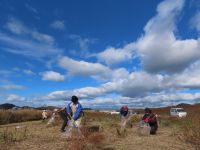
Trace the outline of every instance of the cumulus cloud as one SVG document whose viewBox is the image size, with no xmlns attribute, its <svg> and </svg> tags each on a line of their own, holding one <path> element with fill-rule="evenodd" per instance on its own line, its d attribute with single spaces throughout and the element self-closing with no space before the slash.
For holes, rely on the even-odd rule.
<svg viewBox="0 0 200 150">
<path fill-rule="evenodd" d="M 61 30 L 65 30 L 66 28 L 64 21 L 59 20 L 55 20 L 53 23 L 52 22 L 50 26 L 55 29 Z"/>
<path fill-rule="evenodd" d="M 129 61 L 132 59 L 135 53 L 134 54 L 135 44 L 133 43 L 131 43 L 126 45 L 122 48 L 116 48 L 118 49 L 111 47 L 110 47 L 105 50 L 104 51 L 97 54 L 97 57 L 99 61 L 104 63 L 110 66 L 111 65 L 118 64 L 122 62 Z"/>
<path fill-rule="evenodd" d="M 152 72 L 166 71 L 167 72 L 175 72 L 183 70 L 191 64 L 200 58 L 200 52 L 199 54 L 200 44 L 200 39 L 184 39 L 186 40 L 177 39 L 174 33 L 176 30 L 176 21 L 182 9 L 184 4 L 184 0 L 175 0 L 177 1 L 169 0 L 165 0 L 158 5 L 157 10 L 157 15 L 148 21 L 144 29 L 145 33 L 141 38 L 139 38 L 136 44 L 136 48 L 138 52 L 141 57 L 143 65 L 145 70 Z"/>
<path fill-rule="evenodd" d="M 57 72 L 51 71 L 47 71 L 42 73 L 41 72 L 42 78 L 42 80 L 46 80 L 58 82 L 63 82 L 65 78 L 66 77 Z"/>
<path fill-rule="evenodd" d="M 90 77 L 98 79 L 104 81 L 102 80 L 106 80 L 110 79 L 110 75 L 112 72 L 109 68 L 101 64 L 97 63 L 91 63 L 84 61 L 80 61 L 74 60 L 68 57 L 61 57 L 58 63 L 60 67 L 66 70 L 67 70 L 70 75 L 75 75 L 90 76 Z"/>
<path fill-rule="evenodd" d="M 46 97 L 41 97 L 37 99 L 39 100 L 58 101 L 58 100 L 64 103 L 65 102 L 66 104 L 66 100 L 70 101 L 71 96 L 75 94 L 79 97 L 79 100 L 83 107 L 88 107 L 96 109 L 117 109 L 121 107 L 123 105 L 127 105 L 131 108 L 135 108 L 154 107 L 160 107 L 173 105 L 186 102 L 187 103 L 193 103 L 199 101 L 200 97 L 200 93 L 159 93 L 155 94 L 147 95 L 143 97 L 134 97 L 114 96 L 116 97 L 108 96 L 101 96 L 90 98 L 92 97 L 87 97 L 86 94 L 91 89 L 87 88 L 87 91 L 85 88 L 84 92 L 83 91 L 83 89 L 81 90 L 84 93 L 81 94 L 77 92 L 71 91 L 56 91 L 48 94 Z"/>
<path fill-rule="evenodd" d="M 59 66 L 67 71 L 68 75 L 75 76 L 84 76 L 91 77 L 100 81 L 107 81 L 107 82 L 95 87 L 85 87 L 68 91 L 65 90 L 52 92 L 45 96 L 37 97 L 34 100 L 55 101 L 63 102 L 61 101 L 70 100 L 71 95 L 76 95 L 80 98 L 80 102 L 84 104 L 84 106 L 88 107 L 92 106 L 96 108 L 108 108 L 119 107 L 125 103 L 131 107 L 157 107 L 169 105 L 175 102 L 184 102 L 188 101 L 193 102 L 200 100 L 200 93 L 183 93 L 183 91 L 199 88 L 200 86 L 199 77 L 200 79 L 200 73 L 199 69 L 200 65 L 199 58 L 200 60 L 200 39 L 183 39 L 177 38 L 175 34 L 177 30 L 176 23 L 184 5 L 185 0 L 165 0 L 158 5 L 156 16 L 149 20 L 144 29 L 144 34 L 135 42 L 130 43 L 121 48 L 110 47 L 95 55 L 100 62 L 110 66 L 127 61 L 131 61 L 138 56 L 140 57 L 144 68 L 141 71 L 129 72 L 124 68 L 120 68 L 113 70 L 103 64 L 76 60 L 68 57 L 60 57 L 58 61 Z M 59 49 L 55 49 L 52 45 L 48 46 L 45 44 L 41 45 L 36 42 L 25 41 L 13 39 L 13 37 L 0 33 L 0 41 L 12 46 L 5 50 L 15 53 L 20 53 L 24 55 L 46 57 L 46 54 L 53 56 L 61 53 Z M 9 29 L 12 33 L 20 35 L 22 34 L 26 35 L 28 34 L 32 36 L 32 38 L 38 41 L 42 41 L 45 37 L 37 36 L 37 40 L 32 31 L 30 34 L 29 29 L 20 22 L 16 23 L 11 21 L 7 25 L 7 30 L 15 25 L 16 25 L 16 29 Z M 63 82 L 66 77 L 57 72 L 51 71 L 46 71 L 41 74 L 43 80 L 47 80 L 59 82 Z M 75 35 L 69 37 L 77 42 L 81 51 L 87 50 L 91 40 Z M 195 20 L 195 27 L 198 31 L 198 12 L 192 20 Z M 55 42 L 47 37 L 45 38 L 50 43 Z M 113 94 L 119 95 L 120 96 L 110 97 L 108 96 Z M 5 89 L 2 85 L 0 88 Z M 28 47 L 30 43 L 31 48 Z M 33 45 L 35 45 L 33 51 Z"/>
<path fill-rule="evenodd" d="M 172 87 L 177 87 L 191 89 L 200 88 L 200 79 L 199 81 L 200 75 L 200 61 L 197 62 L 193 64 L 189 67 L 179 74 L 175 74 L 172 76 L 170 76 L 170 82 Z"/>
</svg>

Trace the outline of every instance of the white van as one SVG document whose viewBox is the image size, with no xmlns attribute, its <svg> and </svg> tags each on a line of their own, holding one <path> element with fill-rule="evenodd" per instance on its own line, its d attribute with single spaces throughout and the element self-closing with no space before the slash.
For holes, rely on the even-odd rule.
<svg viewBox="0 0 200 150">
<path fill-rule="evenodd" d="M 188 112 L 185 112 L 183 108 L 171 108 L 170 110 L 170 114 L 171 116 L 182 117 L 186 117 L 187 113 Z"/>
</svg>

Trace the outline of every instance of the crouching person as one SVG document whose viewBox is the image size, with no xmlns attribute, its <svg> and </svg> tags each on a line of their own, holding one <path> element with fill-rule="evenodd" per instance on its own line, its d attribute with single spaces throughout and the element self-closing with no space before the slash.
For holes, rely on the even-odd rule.
<svg viewBox="0 0 200 150">
<path fill-rule="evenodd" d="M 69 126 L 68 129 L 67 133 L 69 138 L 71 135 L 72 129 L 75 128 L 78 133 L 79 138 L 80 137 L 84 137 L 83 136 L 80 129 L 81 127 L 81 123 L 83 115 L 83 111 L 82 106 L 78 101 L 78 97 L 76 96 L 72 96 L 71 101 L 68 105 L 66 109 L 67 114 L 71 117 L 70 118 L 68 125 Z"/>
<path fill-rule="evenodd" d="M 150 133 L 151 135 L 155 135 L 158 128 L 157 115 L 153 114 L 151 109 L 147 108 L 145 108 L 145 113 L 142 119 L 144 123 L 148 123 L 150 127 Z"/>
</svg>

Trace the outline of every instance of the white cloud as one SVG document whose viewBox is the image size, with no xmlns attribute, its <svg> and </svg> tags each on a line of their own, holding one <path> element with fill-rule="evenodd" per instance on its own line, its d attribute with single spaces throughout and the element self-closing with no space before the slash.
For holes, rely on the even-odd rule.
<svg viewBox="0 0 200 150">
<path fill-rule="evenodd" d="M 196 88 L 200 88 L 200 68 L 199 70 L 200 66 L 200 61 L 197 62 L 193 64 L 182 72 L 183 73 L 172 75 L 174 76 L 170 76 L 171 82 L 172 85 L 170 86 L 185 88 L 191 89 Z"/>
<path fill-rule="evenodd" d="M 6 101 L 13 102 L 21 102 L 26 100 L 26 98 L 24 97 L 19 96 L 14 94 L 10 94 L 6 99 Z"/>
<path fill-rule="evenodd" d="M 198 31 L 200 32 L 200 10 L 199 13 L 198 11 L 190 21 L 192 28 L 194 28 Z"/>
<path fill-rule="evenodd" d="M 145 70 L 152 72 L 163 71 L 171 72 L 175 72 L 183 70 L 187 67 L 192 63 L 199 59 L 200 59 L 200 55 L 199 51 L 200 47 L 200 40 L 190 39 L 182 40 L 176 38 L 174 33 L 176 29 L 176 24 L 177 17 L 182 9 L 184 4 L 184 0 L 165 0 L 158 5 L 157 10 L 157 15 L 150 20 L 146 25 L 144 29 L 146 33 L 137 41 L 136 46 L 138 52 L 141 57 L 143 65 Z"/>
<path fill-rule="evenodd" d="M 63 57 L 59 59 L 59 66 L 67 70 L 70 75 L 77 75 L 88 76 L 101 80 L 106 80 L 110 79 L 110 75 L 112 72 L 108 67 L 101 65 L 103 64 L 95 63 L 91 63 L 84 61 L 77 61 L 72 59 L 68 57 Z"/>
<path fill-rule="evenodd" d="M 114 70 L 112 74 L 112 79 L 113 81 L 117 81 L 121 79 L 125 79 L 129 77 L 129 72 L 124 68 L 120 68 L 115 70 Z"/>
<path fill-rule="evenodd" d="M 67 99 L 70 100 L 71 95 L 77 95 L 85 106 L 102 107 L 118 107 L 123 104 L 127 104 L 132 107 L 156 107 L 170 105 L 174 102 L 189 101 L 193 102 L 200 99 L 200 93 L 178 93 L 200 87 L 200 64 L 198 61 L 200 58 L 199 48 L 200 50 L 200 39 L 183 39 L 177 38 L 175 34 L 177 30 L 176 24 L 179 16 L 184 4 L 184 0 L 165 0 L 158 5 L 156 16 L 149 20 L 144 29 L 144 34 L 135 42 L 130 43 L 121 48 L 117 48 L 111 47 L 104 50 L 103 52 L 96 54 L 98 61 L 110 66 L 127 61 L 132 61 L 138 54 L 144 66 L 144 70 L 130 73 L 124 68 L 120 68 L 112 70 L 108 67 L 98 63 L 75 60 L 68 57 L 61 57 L 58 61 L 59 66 L 67 71 L 68 75 L 74 76 L 79 75 L 93 78 L 102 81 L 110 81 L 95 87 L 85 87 L 68 91 L 65 90 L 52 92 L 45 96 L 33 98 L 38 101 L 63 101 Z M 11 19 L 6 25 L 11 32 L 18 35 L 28 35 L 36 41 L 27 40 L 23 40 L 6 34 L 0 33 L 0 42 L 2 41 L 6 47 L 8 45 L 10 46 L 2 49 L 14 53 L 35 57 L 43 58 L 43 57 L 59 55 L 63 51 L 53 46 L 54 39 L 49 36 L 36 31 L 32 31 L 19 21 Z M 77 35 L 71 35 L 70 38 L 76 41 L 81 51 L 90 53 L 86 50 L 88 50 L 93 41 L 88 38 L 84 38 Z M 59 82 L 63 82 L 66 77 L 57 72 L 51 71 L 46 71 L 41 74 L 43 80 L 47 80 Z M 21 87 L 13 86 L 9 86 L 5 84 L 0 87 L 2 90 L 16 89 Z M 199 13 L 197 13 L 193 19 L 195 26 L 198 30 Z M 106 97 L 112 94 L 121 96 Z M 59 22 L 56 28 L 62 30 L 63 27 L 58 27 Z M 160 71 L 164 71 L 164 75 L 159 74 Z M 31 70 L 27 70 L 26 72 L 31 74 Z M 17 27 L 14 29 L 10 29 L 13 27 Z M 15 96 L 10 97 L 14 99 Z M 55 61 L 49 63 L 55 63 Z"/>
<path fill-rule="evenodd" d="M 107 97 L 97 94 L 100 96 L 95 97 L 91 97 L 92 93 L 95 94 L 92 96 L 96 95 L 96 91 L 94 92 L 92 88 L 87 88 L 85 89 L 81 89 L 78 91 L 57 91 L 50 93 L 45 97 L 42 97 L 38 98 L 39 101 L 44 100 L 54 101 L 58 102 L 58 100 L 64 102 L 62 103 L 66 103 L 66 100 L 70 101 L 71 96 L 75 94 L 79 97 L 79 100 L 83 107 L 87 107 L 99 109 L 115 109 L 119 108 L 123 105 L 127 105 L 131 108 L 135 108 L 154 107 L 159 107 L 172 105 L 180 103 L 188 102 L 193 103 L 199 101 L 200 97 L 200 93 L 172 93 L 174 94 L 166 93 L 161 93 L 150 95 L 149 95 L 142 97 L 132 97 L 114 96 L 116 97 L 108 96 Z M 90 95 L 88 97 L 87 92 L 92 91 Z"/>
<path fill-rule="evenodd" d="M 36 14 L 40 13 L 39 12 L 38 10 L 27 3 L 26 2 L 25 6 L 28 10 Z"/>
<path fill-rule="evenodd" d="M 55 29 L 61 30 L 65 30 L 66 28 L 64 21 L 59 20 L 55 20 L 50 26 Z"/>
<path fill-rule="evenodd" d="M 36 31 L 32 31 L 34 32 L 31 32 L 32 37 L 38 41 L 40 42 L 44 42 L 49 44 L 53 44 L 54 42 L 54 38 L 51 36 L 46 34 L 40 33 Z"/>
<path fill-rule="evenodd" d="M 54 38 L 48 34 L 40 33 L 35 29 L 31 29 L 26 26 L 19 20 L 15 18 L 11 17 L 8 21 L 5 26 L 10 32 L 14 34 L 14 35 L 11 35 L 0 32 L 0 42 L 2 49 L 3 50 L 11 53 L 18 54 L 25 56 L 28 56 L 32 58 L 39 59 L 47 57 L 55 57 L 55 55 L 58 55 L 62 53 L 62 50 L 56 47 Z M 16 36 L 17 33 L 18 36 Z"/>
<path fill-rule="evenodd" d="M 75 41 L 78 45 L 80 49 L 80 50 L 84 51 L 88 50 L 90 45 L 95 43 L 97 40 L 98 39 L 93 38 L 89 38 L 83 37 L 79 35 L 78 35 L 73 34 L 69 36 L 69 38 Z"/>
<path fill-rule="evenodd" d="M 98 39 L 93 38 L 83 37 L 79 35 L 77 35 L 73 34 L 69 36 L 69 39 L 73 40 L 74 46 L 74 48 L 69 52 L 74 55 L 78 55 L 85 58 L 86 57 L 90 57 L 94 55 L 92 54 L 91 54 L 90 50 L 90 46 L 94 44 L 95 44 Z"/>
<path fill-rule="evenodd" d="M 8 77 L 12 75 L 13 72 L 10 70 L 0 70 L 0 75 L 4 77 Z"/>
<path fill-rule="evenodd" d="M 54 44 L 54 38 L 51 36 L 43 33 L 39 33 L 37 30 L 28 28 L 26 25 L 25 25 L 19 20 L 13 17 L 11 17 L 10 19 L 9 17 L 7 24 L 6 22 L 5 28 L 9 30 L 11 32 L 15 34 L 22 35 L 28 35 L 32 37 L 34 39 L 38 41 L 43 43 Z"/>
<path fill-rule="evenodd" d="M 27 74 L 28 75 L 35 75 L 35 73 L 31 70 L 26 69 L 22 71 L 24 72 L 23 73 Z"/>
<path fill-rule="evenodd" d="M 7 29 L 11 32 L 15 34 L 21 35 L 22 34 L 27 34 L 29 32 L 27 28 L 22 22 L 15 18 L 12 17 L 8 19 L 10 20 L 6 23 L 5 28 Z"/>
<path fill-rule="evenodd" d="M 8 83 L 9 84 L 4 84 L 0 85 L 0 90 L 22 90 L 26 87 L 20 85 L 16 85 L 11 83 L 10 84 Z"/>
<path fill-rule="evenodd" d="M 42 80 L 46 80 L 58 82 L 63 82 L 65 80 L 65 76 L 64 76 L 57 72 L 51 71 L 48 71 L 41 73 L 42 77 Z"/>
<path fill-rule="evenodd" d="M 122 48 L 118 48 L 118 49 L 112 47 L 108 48 L 102 52 L 98 53 L 97 56 L 97 57 L 100 62 L 104 62 L 105 64 L 110 65 L 118 64 L 122 62 L 129 61 L 133 58 L 134 53 L 135 45 L 134 43 L 131 43 L 126 45 Z"/>
<path fill-rule="evenodd" d="M 24 39 L 23 39 L 5 34 L 0 32 L 0 41 L 2 49 L 3 50 L 11 53 L 18 54 L 25 56 L 31 56 L 31 58 L 39 59 L 52 56 L 55 57 L 55 55 L 58 55 L 62 53 L 62 50 L 50 44 L 40 42 Z"/>
</svg>

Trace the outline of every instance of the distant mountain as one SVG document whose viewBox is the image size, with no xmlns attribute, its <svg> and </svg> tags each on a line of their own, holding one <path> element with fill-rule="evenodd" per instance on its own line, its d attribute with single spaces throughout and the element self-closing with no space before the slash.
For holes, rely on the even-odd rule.
<svg viewBox="0 0 200 150">
<path fill-rule="evenodd" d="M 178 107 L 183 107 L 192 106 L 190 104 L 182 103 L 179 104 L 175 106 Z"/>
<path fill-rule="evenodd" d="M 33 107 L 27 106 L 23 106 L 18 108 L 25 109 L 36 109 Z"/>
<path fill-rule="evenodd" d="M 83 110 L 93 110 L 90 108 L 83 108 Z"/>
<path fill-rule="evenodd" d="M 38 107 L 35 109 L 40 110 L 52 110 L 53 111 L 55 109 L 61 109 L 59 107 L 53 106 L 41 106 L 43 107 Z"/>
<path fill-rule="evenodd" d="M 12 109 L 13 107 L 17 107 L 13 104 L 7 103 L 2 104 L 0 105 L 0 109 Z"/>
</svg>

